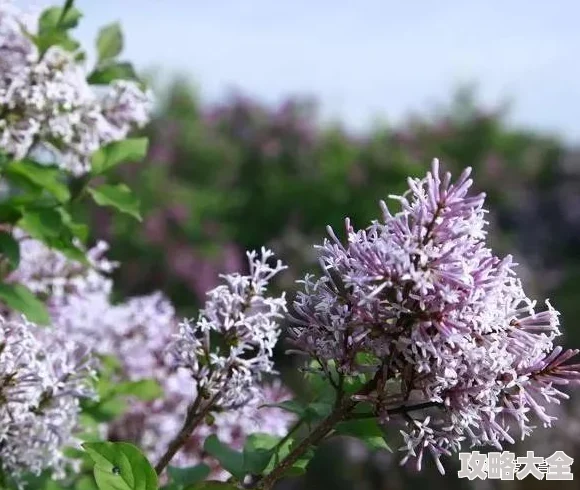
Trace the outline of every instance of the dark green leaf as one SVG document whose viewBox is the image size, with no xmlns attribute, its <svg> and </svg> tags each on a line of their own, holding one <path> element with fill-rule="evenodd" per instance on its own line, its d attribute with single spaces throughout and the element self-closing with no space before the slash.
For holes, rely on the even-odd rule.
<svg viewBox="0 0 580 490">
<path fill-rule="evenodd" d="M 125 162 L 142 160 L 147 155 L 148 142 L 147 138 L 131 138 L 124 140 L 111 143 L 95 152 L 92 157 L 92 170 L 95 175 L 101 174 L 118 165 Z"/>
<path fill-rule="evenodd" d="M 114 58 L 121 53 L 123 46 L 123 36 L 119 23 L 113 23 L 104 27 L 99 31 L 97 39 L 97 45 L 98 61 L 99 63 Z"/>
<path fill-rule="evenodd" d="M 101 85 L 106 85 L 115 80 L 121 79 L 122 80 L 137 80 L 137 76 L 132 64 L 125 62 L 120 62 L 116 63 L 109 63 L 103 66 L 99 66 L 92 71 L 87 80 L 90 84 Z"/>
<path fill-rule="evenodd" d="M 14 270 L 18 265 L 20 260 L 20 251 L 19 244 L 10 233 L 4 231 L 0 231 L 0 254 L 6 258 L 10 264 Z"/>
<path fill-rule="evenodd" d="M 219 461 L 222 467 L 227 471 L 240 480 L 242 480 L 245 475 L 244 466 L 244 458 L 242 453 L 236 451 L 221 443 L 215 435 L 210 435 L 205 441 L 204 446 L 204 450 Z"/>
<path fill-rule="evenodd" d="M 88 191 L 92 196 L 97 205 L 114 207 L 120 211 L 130 215 L 141 221 L 141 218 L 139 210 L 140 205 L 139 200 L 135 197 L 127 186 L 123 184 L 116 185 L 102 185 L 97 188 L 89 188 Z"/>
<path fill-rule="evenodd" d="M 50 323 L 50 316 L 45 306 L 30 290 L 23 286 L 18 284 L 0 284 L 0 300 L 4 302 L 7 306 L 24 314 L 28 320 L 41 325 L 46 325 Z"/>
<path fill-rule="evenodd" d="M 124 399 L 114 398 L 105 401 L 95 402 L 85 401 L 81 402 L 83 408 L 83 412 L 92 418 L 95 422 L 108 422 L 113 420 L 124 414 L 128 408 L 127 402 Z"/>
<path fill-rule="evenodd" d="M 372 418 L 364 418 L 366 419 L 361 419 L 342 422 L 336 426 L 336 433 L 342 435 L 346 435 L 355 437 L 364 442 L 372 449 L 390 449 L 385 440 L 384 434 L 376 419 Z"/>
<path fill-rule="evenodd" d="M 12 162 L 6 167 L 5 171 L 8 178 L 14 175 L 22 177 L 34 184 L 45 189 L 52 194 L 61 202 L 66 202 L 71 197 L 67 185 L 62 180 L 62 172 L 55 167 L 41 165 L 32 161 L 26 160 Z"/>
<path fill-rule="evenodd" d="M 100 490 L 157 490 L 157 476 L 154 470 L 143 454 L 133 445 L 122 442 L 97 442 L 83 444 L 83 447 L 94 461 L 94 476 Z"/>
<path fill-rule="evenodd" d="M 19 208 L 19 205 L 10 200 L 11 201 L 6 201 L 0 204 L 0 223 L 14 224 L 23 216 Z"/>
<path fill-rule="evenodd" d="M 18 224 L 23 229 L 29 233 L 33 237 L 43 241 L 47 238 L 56 238 L 60 235 L 62 226 L 62 218 L 59 212 L 53 209 L 40 209 L 38 210 L 25 210 L 21 219 Z"/>
<path fill-rule="evenodd" d="M 83 263 L 88 263 L 84 252 L 77 247 L 73 242 L 74 235 L 65 222 L 68 218 L 66 213 L 61 209 L 44 209 L 32 210 L 23 210 L 23 215 L 17 225 L 23 229 L 32 237 L 44 242 L 47 246 L 58 250 L 70 259 Z"/>
<path fill-rule="evenodd" d="M 172 483 L 175 483 L 178 489 L 188 486 L 196 484 L 206 479 L 209 475 L 211 471 L 208 465 L 202 463 L 195 466 L 184 468 L 180 468 L 169 466 L 167 471 Z"/>
<path fill-rule="evenodd" d="M 305 413 L 306 409 L 302 404 L 295 400 L 289 400 L 278 403 L 272 404 L 264 404 L 260 406 L 260 408 L 264 407 L 265 408 L 270 407 L 275 408 L 279 408 L 286 411 L 297 414 L 297 415 L 301 416 Z"/>
<path fill-rule="evenodd" d="M 253 434 L 247 437 L 243 450 L 244 465 L 244 469 L 247 473 L 255 475 L 261 475 L 268 466 L 274 454 L 276 446 L 280 440 L 280 438 L 267 434 Z"/>
</svg>

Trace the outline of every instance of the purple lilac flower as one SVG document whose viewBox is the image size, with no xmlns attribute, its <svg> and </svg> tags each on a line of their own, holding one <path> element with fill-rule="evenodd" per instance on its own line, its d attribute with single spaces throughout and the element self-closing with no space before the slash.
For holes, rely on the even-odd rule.
<svg viewBox="0 0 580 490">
<path fill-rule="evenodd" d="M 377 383 L 376 389 L 364 399 L 373 402 L 375 413 L 383 424 L 396 420 L 403 424 L 403 463 L 413 459 L 420 470 L 425 452 L 431 454 L 443 473 L 440 457 L 458 451 L 464 441 L 471 445 L 490 445 L 500 449 L 505 442 L 513 443 L 517 433 L 522 438 L 532 433 L 532 415 L 549 427 L 555 419 L 546 412 L 546 405 L 567 397 L 559 388 L 580 381 L 579 366 L 565 363 L 579 351 L 554 347 L 554 339 L 560 335 L 558 313 L 547 300 L 544 311 L 536 311 L 536 303 L 527 297 L 515 272 L 511 256 L 498 259 L 486 245 L 484 194 L 468 195 L 472 182 L 468 167 L 454 184 L 449 173 L 440 176 L 439 163 L 436 159 L 425 179 L 408 179 L 409 190 L 404 196 L 390 196 L 400 203 L 401 210 L 393 215 L 382 202 L 383 219 L 358 232 L 346 219 L 347 244 L 343 244 L 329 227 L 329 238 L 320 247 L 323 275 L 306 277 L 295 302 L 296 322 L 292 335 L 299 348 L 324 365 L 334 363 L 341 374 L 352 375 L 370 371 Z"/>
</svg>

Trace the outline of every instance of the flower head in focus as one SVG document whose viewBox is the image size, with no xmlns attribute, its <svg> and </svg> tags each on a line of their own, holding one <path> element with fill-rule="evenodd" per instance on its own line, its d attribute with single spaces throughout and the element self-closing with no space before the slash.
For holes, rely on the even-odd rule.
<svg viewBox="0 0 580 490">
<path fill-rule="evenodd" d="M 401 210 L 394 215 L 382 204 L 383 220 L 374 222 L 366 229 L 357 231 L 346 221 L 347 243 L 343 244 L 329 228 L 330 237 L 320 248 L 323 274 L 319 277 L 307 276 L 294 304 L 296 325 L 293 329 L 293 338 L 299 349 L 323 364 L 334 363 L 344 376 L 365 373 L 375 382 L 373 391 L 361 398 L 371 402 L 381 422 L 397 421 L 402 424 L 404 462 L 414 460 L 420 470 L 424 453 L 431 454 L 443 473 L 440 457 L 459 450 L 463 441 L 471 445 L 491 445 L 501 449 L 504 442 L 513 442 L 516 432 L 523 438 L 532 432 L 532 415 L 548 427 L 555 419 L 546 413 L 545 405 L 567 397 L 559 387 L 580 381 L 579 366 L 565 363 L 579 351 L 554 347 L 554 339 L 560 335 L 557 311 L 547 302 L 544 310 L 536 311 L 536 303 L 527 297 L 515 272 L 511 256 L 498 259 L 486 245 L 484 194 L 470 196 L 468 192 L 472 184 L 468 167 L 454 184 L 449 173 L 440 176 L 439 163 L 436 159 L 431 170 L 424 179 L 408 179 L 409 191 L 403 196 L 390 196 L 400 203 Z"/>
<path fill-rule="evenodd" d="M 284 294 L 279 297 L 265 296 L 269 281 L 286 267 L 278 260 L 272 267 L 267 261 L 274 255 L 270 250 L 262 249 L 260 254 L 253 252 L 248 253 L 250 275 L 232 274 L 222 275 L 225 283 L 208 292 L 208 299 L 196 322 L 183 321 L 171 348 L 176 365 L 188 368 L 204 398 L 213 399 L 222 407 L 229 407 L 243 404 L 254 396 L 254 387 L 264 374 L 273 372 L 272 354 L 280 332 L 278 322 L 287 308 Z"/>
</svg>

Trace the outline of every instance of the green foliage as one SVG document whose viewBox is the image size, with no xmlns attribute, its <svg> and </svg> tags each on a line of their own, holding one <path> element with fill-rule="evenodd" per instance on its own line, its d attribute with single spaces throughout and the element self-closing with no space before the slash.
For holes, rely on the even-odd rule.
<svg viewBox="0 0 580 490">
<path fill-rule="evenodd" d="M 94 69 L 88 77 L 88 81 L 92 84 L 99 85 L 105 85 L 117 80 L 137 80 L 137 75 L 132 65 L 127 62 L 110 62 L 103 66 L 99 66 Z"/>
<path fill-rule="evenodd" d="M 127 443 L 96 442 L 83 444 L 83 447 L 94 461 L 94 476 L 99 490 L 157 490 L 157 475 L 147 460 L 135 446 Z"/>
<path fill-rule="evenodd" d="M 19 244 L 13 237 L 9 232 L 0 231 L 0 255 L 4 257 L 8 262 L 14 270 L 18 265 L 20 260 L 20 253 Z"/>
<path fill-rule="evenodd" d="M 119 23 L 113 23 L 102 28 L 98 33 L 97 42 L 98 62 L 101 63 L 114 58 L 120 54 L 123 48 L 123 37 Z"/>
<path fill-rule="evenodd" d="M 140 206 L 139 200 L 135 197 L 129 188 L 124 184 L 119 184 L 115 185 L 102 185 L 98 187 L 88 189 L 96 204 L 103 206 L 109 206 L 129 215 L 140 221 L 142 220 L 139 210 Z"/>
<path fill-rule="evenodd" d="M 204 449 L 207 453 L 215 458 L 220 463 L 223 468 L 239 480 L 242 481 L 246 473 L 244 466 L 244 457 L 242 453 L 232 449 L 220 442 L 216 435 L 211 435 L 204 441 Z"/>
<path fill-rule="evenodd" d="M 267 434 L 256 433 L 247 437 L 243 450 L 243 466 L 246 473 L 256 475 L 261 475 L 268 466 L 276 451 L 280 438 Z"/>
<path fill-rule="evenodd" d="M 46 325 L 50 323 L 50 317 L 45 305 L 39 300 L 36 297 L 30 290 L 23 286 L 18 284 L 0 284 L 0 300 L 10 308 L 21 312 L 26 316 L 28 320 L 41 325 Z"/>
<path fill-rule="evenodd" d="M 97 151 L 93 156 L 92 161 L 92 171 L 94 175 L 101 174 L 108 171 L 122 163 L 133 161 L 138 161 L 142 159 L 146 156 L 149 141 L 145 138 L 131 138 L 122 141 L 110 143 Z"/>
<path fill-rule="evenodd" d="M 184 468 L 180 468 L 169 466 L 168 465 L 167 472 L 170 479 L 170 484 L 165 486 L 163 490 L 185 490 L 190 489 L 195 485 L 206 479 L 209 475 L 211 470 L 207 465 L 202 463 L 195 466 Z"/>
<path fill-rule="evenodd" d="M 336 434 L 351 436 L 357 438 L 366 443 L 369 448 L 374 450 L 379 449 L 385 449 L 390 450 L 390 448 L 386 442 L 384 433 L 375 418 L 366 418 L 364 419 L 352 420 L 341 422 L 335 429 Z"/>
<path fill-rule="evenodd" d="M 61 203 L 68 201 L 70 198 L 70 193 L 66 183 L 64 180 L 62 171 L 55 167 L 43 165 L 37 163 L 29 160 L 13 161 L 4 167 L 4 175 L 9 179 L 20 178 L 24 178 L 32 185 L 40 189 L 44 189 L 54 196 Z"/>
</svg>

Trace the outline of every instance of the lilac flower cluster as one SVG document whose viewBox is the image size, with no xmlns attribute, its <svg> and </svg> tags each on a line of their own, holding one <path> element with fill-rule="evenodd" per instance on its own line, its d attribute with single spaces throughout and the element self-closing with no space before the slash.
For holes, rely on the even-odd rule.
<svg viewBox="0 0 580 490">
<path fill-rule="evenodd" d="M 513 443 L 517 431 L 523 439 L 533 428 L 530 416 L 534 415 L 547 427 L 555 419 L 546 413 L 545 405 L 567 397 L 559 387 L 580 381 L 580 365 L 564 364 L 579 351 L 554 347 L 554 339 L 560 335 L 557 311 L 547 301 L 545 310 L 536 312 L 536 303 L 527 297 L 515 272 L 511 256 L 498 259 L 486 245 L 484 194 L 468 196 L 472 181 L 467 168 L 454 184 L 448 172 L 441 177 L 437 159 L 425 179 L 409 179 L 409 191 L 403 196 L 392 196 L 402 207 L 394 216 L 382 202 L 383 220 L 373 222 L 369 228 L 357 231 L 346 221 L 347 243 L 343 245 L 330 228 L 330 238 L 320 248 L 322 277 L 307 276 L 295 303 L 296 319 L 293 335 L 298 347 L 325 366 L 332 361 L 343 375 L 370 373 L 374 389 L 359 398 L 373 403 L 376 414 L 383 424 L 394 419 L 403 424 L 404 461 L 414 460 L 420 469 L 424 453 L 431 453 L 442 473 L 440 457 L 459 450 L 464 441 L 472 445 L 491 445 L 500 449 L 503 442 Z"/>
<path fill-rule="evenodd" d="M 83 398 L 95 398 L 92 382 L 95 376 L 93 361 L 85 348 L 67 339 L 63 332 L 38 327 L 22 319 L 7 320 L 0 316 L 0 463 L 4 472 L 17 479 L 28 471 L 37 475 L 46 469 L 52 470 L 55 478 L 63 477 L 66 464 L 73 463 L 64 456 L 63 449 L 77 445 L 74 433 L 78 428 L 79 400 Z"/>
<path fill-rule="evenodd" d="M 180 329 L 172 347 L 176 365 L 188 368 L 204 398 L 210 399 L 224 408 L 242 405 L 256 396 L 255 390 L 263 374 L 273 372 L 272 352 L 280 333 L 278 322 L 286 310 L 286 301 L 284 295 L 277 297 L 264 296 L 271 278 L 286 268 L 279 260 L 273 267 L 267 263 L 274 253 L 262 248 L 260 256 L 255 252 L 248 253 L 250 275 L 230 274 L 222 276 L 226 284 L 221 285 L 208 292 L 208 299 L 196 322 L 185 321 L 180 324 Z"/>
<path fill-rule="evenodd" d="M 156 379 L 164 391 L 162 398 L 148 402 L 134 400 L 125 416 L 101 428 L 103 434 L 115 440 L 129 440 L 139 445 L 153 462 L 159 458 L 182 423 L 188 406 L 195 398 L 207 374 L 204 386 L 215 389 L 225 380 L 217 367 L 231 363 L 233 369 L 241 372 L 231 380 L 237 384 L 233 394 L 223 397 L 228 402 L 245 398 L 247 403 L 214 413 L 214 422 L 200 426 L 172 461 L 173 466 L 187 466 L 204 461 L 203 440 L 211 433 L 240 450 L 247 434 L 257 431 L 283 436 L 294 417 L 277 408 L 259 408 L 261 404 L 277 403 L 289 397 L 287 390 L 278 384 L 242 385 L 244 380 L 256 381 L 259 373 L 272 371 L 271 351 L 278 337 L 278 329 L 273 322 L 285 307 L 283 298 L 263 298 L 268 279 L 284 268 L 279 262 L 272 268 L 266 264 L 272 254 L 264 249 L 261 255 L 250 254 L 250 276 L 230 275 L 226 277 L 227 286 L 221 286 L 210 292 L 208 303 L 198 323 L 199 327 L 216 332 L 218 323 L 239 337 L 240 342 L 226 360 L 225 351 L 211 351 L 213 375 L 209 377 L 209 370 L 193 373 L 191 362 L 185 367 L 175 367 L 167 347 L 173 344 L 185 348 L 176 314 L 169 300 L 159 293 L 126 299 L 123 303 L 113 304 L 111 298 L 113 283 L 109 275 L 118 265 L 105 257 L 109 246 L 102 241 L 87 251 L 88 266 L 72 260 L 16 229 L 13 233 L 20 243 L 21 257 L 19 266 L 6 280 L 26 285 L 48 304 L 55 331 L 86 346 L 96 354 L 114 356 L 120 361 L 123 380 Z M 225 478 L 225 474 L 214 464 L 212 478 Z M 195 362 L 195 351 L 182 351 L 184 356 Z M 242 301 L 247 301 L 245 316 L 240 309 Z M 190 322 L 184 322 L 180 329 L 190 328 Z M 230 343 L 237 339 L 230 334 Z"/>
<path fill-rule="evenodd" d="M 90 157 L 98 149 L 108 143 L 124 139 L 130 131 L 145 124 L 152 106 L 152 97 L 150 91 L 144 91 L 133 81 L 114 81 L 100 96 L 87 82 L 87 74 L 74 55 L 58 46 L 52 46 L 42 56 L 30 37 L 34 32 L 26 32 L 23 26 L 32 23 L 9 2 L 3 0 L 0 4 L 0 105 L 0 148 L 16 159 L 21 159 L 33 152 L 43 150 L 53 155 L 56 164 L 78 176 L 90 171 Z M 39 19 L 34 19 L 34 30 Z"/>
</svg>

